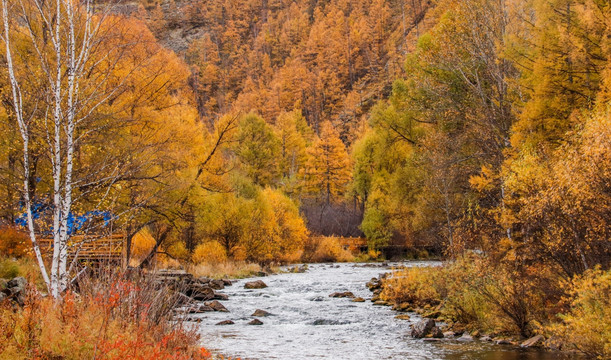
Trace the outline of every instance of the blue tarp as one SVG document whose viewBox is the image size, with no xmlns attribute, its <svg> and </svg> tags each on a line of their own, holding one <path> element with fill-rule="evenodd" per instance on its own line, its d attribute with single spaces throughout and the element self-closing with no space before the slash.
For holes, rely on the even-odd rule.
<svg viewBox="0 0 611 360">
<path fill-rule="evenodd" d="M 76 214 L 72 212 L 68 213 L 67 226 L 67 230 L 70 235 L 75 233 L 82 229 L 88 222 L 90 223 L 96 220 L 102 220 L 103 224 L 97 226 L 104 227 L 108 227 L 112 218 L 113 218 L 111 213 L 107 211 L 97 210 L 92 210 L 82 214 Z M 53 207 L 42 203 L 34 203 L 31 209 L 34 220 L 40 220 L 45 213 L 51 211 Z M 27 212 L 25 212 L 15 220 L 16 225 L 27 227 Z M 52 234 L 53 230 L 52 224 L 42 227 L 50 230 L 46 231 Z"/>
</svg>

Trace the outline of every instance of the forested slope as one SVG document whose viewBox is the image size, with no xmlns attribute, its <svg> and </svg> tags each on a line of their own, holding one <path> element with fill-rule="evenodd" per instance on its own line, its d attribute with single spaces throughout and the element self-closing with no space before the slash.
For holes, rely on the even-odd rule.
<svg viewBox="0 0 611 360">
<path fill-rule="evenodd" d="M 417 0 L 385 1 L 269 1 L 265 0 L 243 1 L 143 1 L 140 14 L 163 44 L 182 55 L 193 71 L 192 85 L 197 97 L 198 108 L 202 116 L 212 120 L 232 110 L 250 111 L 254 110 L 272 125 L 281 112 L 300 110 L 310 124 L 318 133 L 318 126 L 329 119 L 337 126 L 343 140 L 349 145 L 357 136 L 362 127 L 361 120 L 374 101 L 388 95 L 393 79 L 403 74 L 404 55 L 414 47 L 416 37 L 423 29 L 422 21 L 431 5 L 428 1 Z"/>
</svg>

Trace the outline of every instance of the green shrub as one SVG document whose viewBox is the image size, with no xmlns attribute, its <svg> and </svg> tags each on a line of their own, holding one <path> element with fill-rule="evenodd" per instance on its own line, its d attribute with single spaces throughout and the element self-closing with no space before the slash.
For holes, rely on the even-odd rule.
<svg viewBox="0 0 611 360">
<path fill-rule="evenodd" d="M 23 276 L 23 272 L 18 262 L 14 260 L 8 259 L 0 260 L 0 278 L 11 279 L 18 276 Z"/>
</svg>

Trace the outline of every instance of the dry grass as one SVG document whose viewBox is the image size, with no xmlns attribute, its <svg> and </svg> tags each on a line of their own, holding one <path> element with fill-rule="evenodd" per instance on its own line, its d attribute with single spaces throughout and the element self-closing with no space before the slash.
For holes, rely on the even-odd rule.
<svg viewBox="0 0 611 360">
<path fill-rule="evenodd" d="M 14 308 L 8 301 L 0 306 L 0 359 L 168 359 L 210 359 L 210 354 L 198 345 L 199 339 L 196 333 L 179 321 L 174 321 L 172 311 L 176 303 L 170 292 L 155 285 L 152 280 L 137 275 L 128 277 L 117 274 L 98 274 L 97 276 L 82 279 L 78 286 L 79 293 L 67 292 L 60 302 L 47 297 L 43 297 L 32 286 L 28 291 L 26 305 L 22 308 Z"/>
<path fill-rule="evenodd" d="M 212 263 L 202 263 L 195 265 L 188 266 L 188 271 L 198 277 L 205 277 L 218 279 L 221 278 L 245 278 L 255 276 L 262 272 L 263 270 L 260 265 L 254 263 L 227 261 L 228 262 Z"/>
</svg>

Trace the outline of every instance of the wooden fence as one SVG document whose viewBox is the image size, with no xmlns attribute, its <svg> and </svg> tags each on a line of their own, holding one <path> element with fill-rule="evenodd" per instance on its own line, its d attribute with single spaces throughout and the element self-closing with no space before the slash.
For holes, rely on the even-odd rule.
<svg viewBox="0 0 611 360">
<path fill-rule="evenodd" d="M 93 264 L 111 263 L 123 266 L 126 257 L 125 240 L 125 234 L 119 233 L 108 235 L 76 235 L 71 237 L 68 244 L 68 258 L 70 263 L 77 255 L 79 261 Z M 53 252 L 53 239 L 44 238 L 38 240 L 44 257 L 51 259 Z"/>
</svg>

